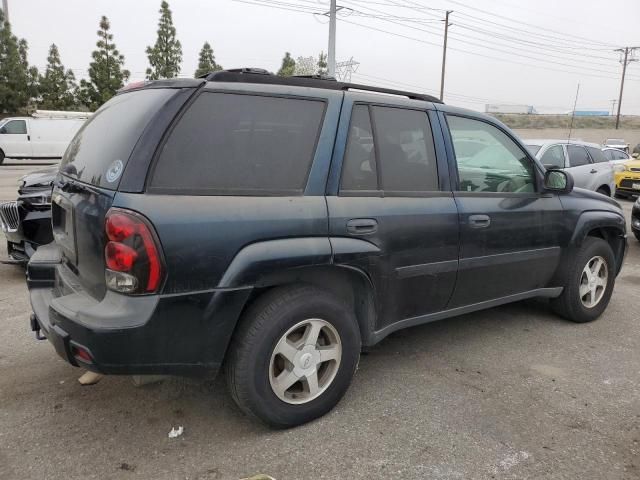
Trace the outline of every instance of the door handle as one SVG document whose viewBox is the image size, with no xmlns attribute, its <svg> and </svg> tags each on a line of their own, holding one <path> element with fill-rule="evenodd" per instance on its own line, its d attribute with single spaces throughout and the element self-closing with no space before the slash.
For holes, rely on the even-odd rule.
<svg viewBox="0 0 640 480">
<path fill-rule="evenodd" d="M 589 172 L 592 174 L 598 173 L 597 172 L 597 170 L 595 169 L 593 169 Z"/>
<path fill-rule="evenodd" d="M 365 235 L 375 233 L 377 230 L 378 224 L 375 219 L 362 218 L 358 219 L 352 219 L 347 222 L 347 232 L 352 235 Z"/>
<path fill-rule="evenodd" d="M 489 227 L 490 223 L 490 217 L 487 215 L 471 215 L 468 217 L 470 228 L 484 228 Z"/>
</svg>

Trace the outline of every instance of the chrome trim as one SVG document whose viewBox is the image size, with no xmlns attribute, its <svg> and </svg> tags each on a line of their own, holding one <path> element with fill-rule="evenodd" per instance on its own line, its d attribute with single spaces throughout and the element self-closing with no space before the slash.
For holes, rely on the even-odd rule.
<svg viewBox="0 0 640 480">
<path fill-rule="evenodd" d="M 4 232 L 9 233 L 15 232 L 18 230 L 20 221 L 17 203 L 15 200 L 11 202 L 0 203 L 0 226 Z"/>
</svg>

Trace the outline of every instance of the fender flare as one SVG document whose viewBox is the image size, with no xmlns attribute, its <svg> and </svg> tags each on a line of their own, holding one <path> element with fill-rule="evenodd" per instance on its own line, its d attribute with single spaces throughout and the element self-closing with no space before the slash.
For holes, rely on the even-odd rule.
<svg viewBox="0 0 640 480">
<path fill-rule="evenodd" d="M 217 288 L 234 288 L 252 286 L 263 276 L 275 271 L 318 265 L 330 265 L 332 256 L 331 244 L 328 237 L 299 237 L 295 238 L 271 240 L 254 243 L 246 246 L 237 253 L 221 279 Z"/>
<path fill-rule="evenodd" d="M 612 228 L 616 229 L 621 237 L 626 237 L 626 223 L 624 217 L 613 212 L 601 211 L 586 211 L 580 215 L 576 223 L 570 243 L 571 246 L 581 246 L 590 231 L 600 228 Z"/>
</svg>

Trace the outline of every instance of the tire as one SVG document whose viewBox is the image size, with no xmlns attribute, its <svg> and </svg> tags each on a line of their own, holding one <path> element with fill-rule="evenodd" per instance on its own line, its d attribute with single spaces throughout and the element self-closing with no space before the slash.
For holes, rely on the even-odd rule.
<svg viewBox="0 0 640 480">
<path fill-rule="evenodd" d="M 610 197 L 610 194 L 608 190 L 604 187 L 601 187 L 597 189 L 596 192 L 606 196 L 609 197 Z"/>
<path fill-rule="evenodd" d="M 244 315 L 232 339 L 226 362 L 227 383 L 233 398 L 242 411 L 276 428 L 288 428 L 308 422 L 329 412 L 340 400 L 348 388 L 357 367 L 361 345 L 359 329 L 354 313 L 343 301 L 324 291 L 311 286 L 279 287 L 266 293 L 253 304 Z M 313 331 L 312 324 L 319 333 L 317 342 L 304 342 L 304 337 Z M 299 379 L 286 388 L 276 388 L 280 378 Z M 331 350 L 337 359 L 325 361 L 319 360 L 323 350 Z M 314 378 L 314 370 L 317 374 L 315 383 L 309 380 Z M 288 356 L 278 353 L 284 349 Z M 311 372 L 308 376 L 299 374 Z M 292 363 L 284 358 L 292 358 Z M 312 383 L 317 387 L 312 389 Z"/>
<path fill-rule="evenodd" d="M 5 157 L 5 156 L 4 152 L 0 149 L 0 165 L 2 165 L 4 161 Z"/>
<path fill-rule="evenodd" d="M 567 268 L 565 275 L 564 289 L 561 295 L 550 302 L 554 311 L 561 316 L 573 322 L 582 323 L 593 321 L 599 317 L 607 307 L 611 297 L 615 282 L 615 259 L 612 249 L 605 240 L 594 237 L 587 237 L 579 251 L 574 256 Z M 606 280 L 595 280 L 593 286 L 600 282 L 605 282 L 602 286 L 584 296 L 580 295 L 581 284 L 588 282 L 582 287 L 589 291 L 588 277 L 584 271 L 589 264 L 594 268 L 598 265 L 592 262 L 598 258 L 602 260 L 606 269 Z M 602 273 L 601 269 L 596 273 Z M 593 303 L 590 307 L 588 303 Z"/>
<path fill-rule="evenodd" d="M 640 240 L 640 232 L 636 231 L 632 232 L 634 233 L 634 235 L 639 242 Z"/>
</svg>

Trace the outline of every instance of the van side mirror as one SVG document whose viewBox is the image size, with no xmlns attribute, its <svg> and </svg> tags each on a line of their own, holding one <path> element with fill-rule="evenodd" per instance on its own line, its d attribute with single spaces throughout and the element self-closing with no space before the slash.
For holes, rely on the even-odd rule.
<svg viewBox="0 0 640 480">
<path fill-rule="evenodd" d="M 572 191 L 574 187 L 574 181 L 570 173 L 564 170 L 556 169 L 552 169 L 545 172 L 544 181 L 544 186 L 546 190 L 562 193 L 568 193 Z"/>
</svg>

